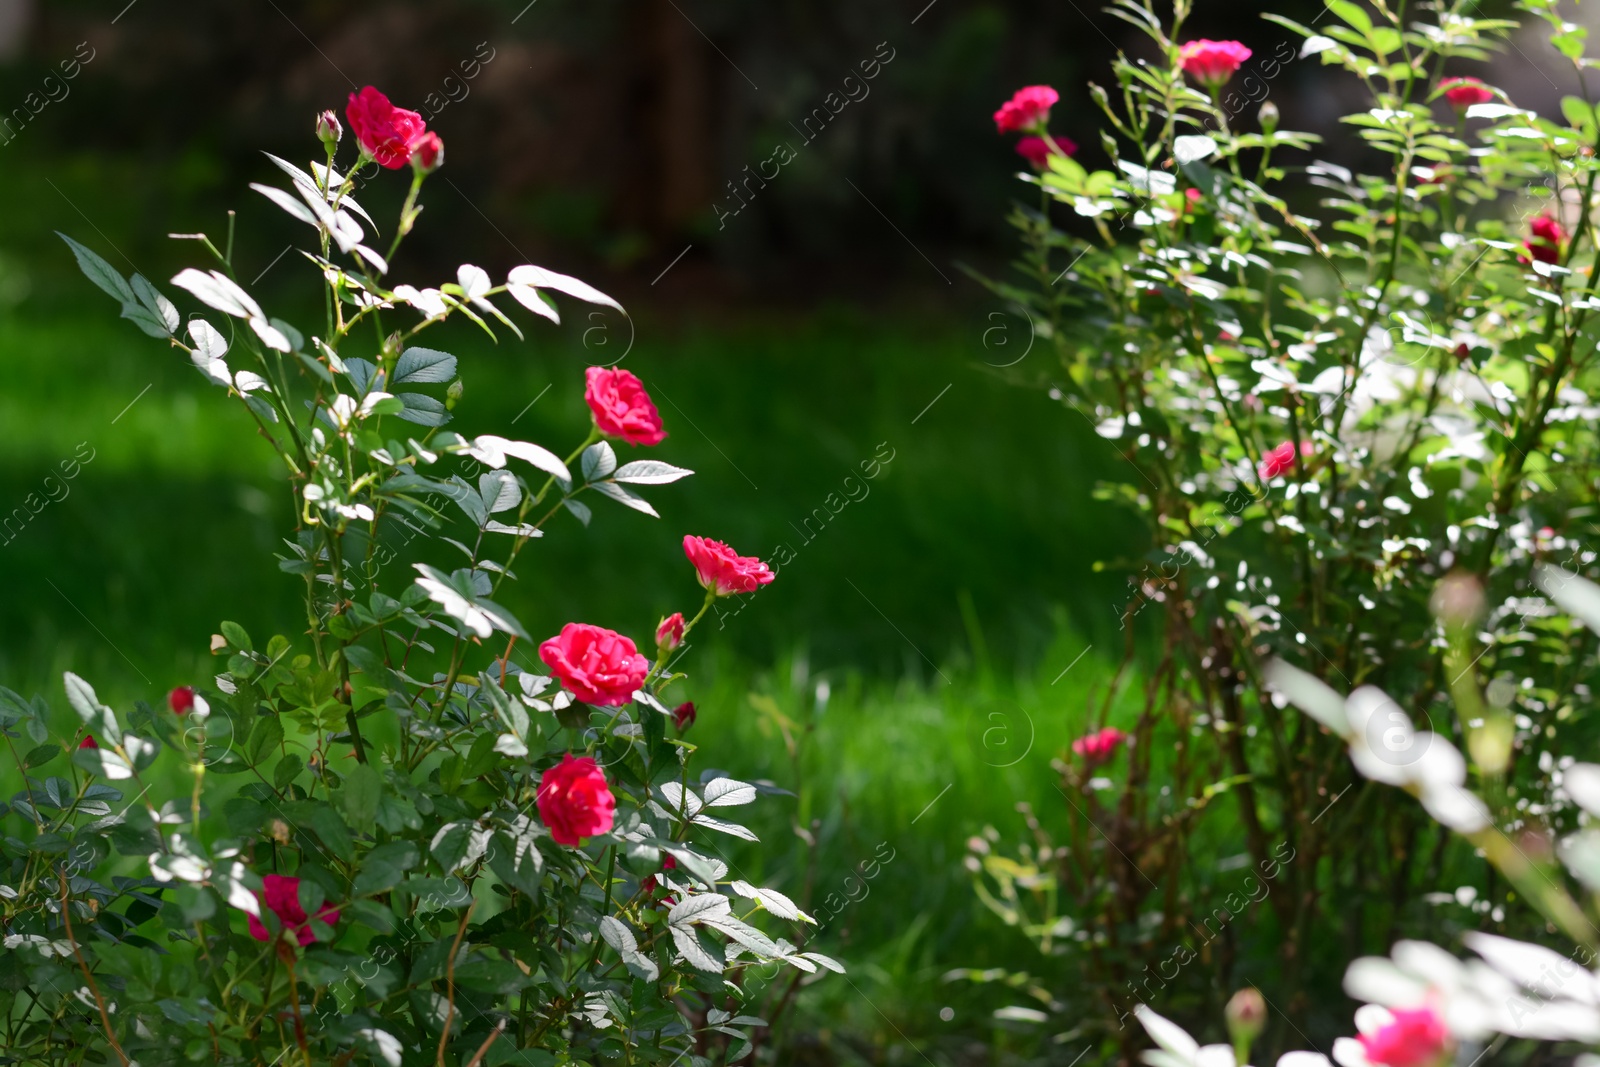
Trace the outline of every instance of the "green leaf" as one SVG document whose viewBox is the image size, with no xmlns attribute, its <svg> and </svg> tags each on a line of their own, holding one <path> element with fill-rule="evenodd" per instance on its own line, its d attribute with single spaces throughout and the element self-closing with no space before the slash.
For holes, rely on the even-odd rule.
<svg viewBox="0 0 1600 1067">
<path fill-rule="evenodd" d="M 45 744 L 32 749 L 24 755 L 23 764 L 25 769 L 30 769 L 48 763 L 59 755 L 62 751 L 59 745 L 52 744 Z"/>
<path fill-rule="evenodd" d="M 457 372 L 457 357 L 444 352 L 420 347 L 412 347 L 402 352 L 395 365 L 391 381 L 392 385 L 413 384 L 444 383 L 453 379 Z"/>
<path fill-rule="evenodd" d="M 295 802 L 285 810 L 301 828 L 312 830 L 330 852 L 341 861 L 348 862 L 354 857 L 353 841 L 349 829 L 329 803 L 317 800 Z"/>
<path fill-rule="evenodd" d="M 382 779 L 380 773 L 372 765 L 359 763 L 348 771 L 338 795 L 339 808 L 352 829 L 359 833 L 372 833 L 375 829 L 378 810 L 382 795 Z"/>
<path fill-rule="evenodd" d="M 97 254 L 64 234 L 57 233 L 66 242 L 73 252 L 82 271 L 92 282 L 124 305 L 137 304 L 136 295 L 124 278 Z"/>
<path fill-rule="evenodd" d="M 398 413 L 398 417 L 410 422 L 426 426 L 441 426 L 450 421 L 450 416 L 443 402 L 425 394 L 411 393 L 396 394 L 405 406 L 404 410 Z"/>
<path fill-rule="evenodd" d="M 430 844 L 430 851 L 442 870 L 449 872 L 472 865 L 487 852 L 491 833 L 471 822 L 457 821 L 446 825 L 436 833 Z"/>
<path fill-rule="evenodd" d="M 266 715 L 258 718 L 247 743 L 246 754 L 251 764 L 260 764 L 270 752 L 280 746 L 284 737 L 284 728 L 279 718 L 275 715 Z"/>
<path fill-rule="evenodd" d="M 691 475 L 693 471 L 655 460 L 637 460 L 629 462 L 615 471 L 613 478 L 615 482 L 634 484 L 667 484 Z"/>
<path fill-rule="evenodd" d="M 416 845 L 410 842 L 393 842 L 374 849 L 361 859 L 359 872 L 352 885 L 352 894 L 359 896 L 367 896 L 385 892 L 399 884 L 405 872 L 420 863 L 420 852 Z"/>
<path fill-rule="evenodd" d="M 230 645 L 238 650 L 249 651 L 254 648 L 247 633 L 239 624 L 229 621 L 223 621 L 220 625 L 220 631 L 223 637 L 227 639 Z"/>
<path fill-rule="evenodd" d="M 586 448 L 580 459 L 580 465 L 585 480 L 591 482 L 610 474 L 617 469 L 617 461 L 614 451 L 608 442 L 600 441 Z"/>
<path fill-rule="evenodd" d="M 131 281 L 131 287 L 138 298 L 139 302 L 156 320 L 161 331 L 161 336 L 170 336 L 176 332 L 181 324 L 181 317 L 174 304 L 141 275 L 135 274 Z"/>
<path fill-rule="evenodd" d="M 273 772 L 274 784 L 281 790 L 287 787 L 304 770 L 304 761 L 298 754 L 290 753 L 280 760 Z"/>
<path fill-rule="evenodd" d="M 111 709 L 100 703 L 94 689 L 84 679 L 67 671 L 64 675 L 64 684 L 70 704 L 100 743 L 114 745 L 121 742 L 121 729 Z"/>
</svg>

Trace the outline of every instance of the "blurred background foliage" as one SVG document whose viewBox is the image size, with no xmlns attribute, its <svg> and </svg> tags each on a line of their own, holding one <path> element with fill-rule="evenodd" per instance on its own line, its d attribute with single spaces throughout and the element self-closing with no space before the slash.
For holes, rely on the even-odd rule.
<svg viewBox="0 0 1600 1067">
<path fill-rule="evenodd" d="M 658 454 L 699 473 L 661 501 L 663 522 L 612 508 L 584 535 L 560 525 L 524 559 L 511 608 L 540 633 L 577 617 L 645 637 L 661 615 L 698 599 L 678 544 L 683 532 L 706 533 L 765 556 L 785 542 L 797 553 L 777 582 L 705 640 L 693 664 L 701 719 L 690 736 L 730 773 L 773 780 L 798 795 L 762 808 L 775 871 L 744 873 L 790 892 L 827 894 L 883 841 L 897 856 L 821 938 L 853 973 L 808 989 L 780 1047 L 792 1063 L 952 1061 L 1063 1056 L 989 1012 L 1018 998 L 940 978 L 953 967 L 1016 967 L 1022 945 L 973 899 L 963 843 L 991 822 L 1013 839 L 1027 832 L 1015 803 L 1061 804 L 1051 766 L 1110 684 L 1126 575 L 1096 572 L 1095 561 L 1140 557 L 1136 523 L 1091 499 L 1095 482 L 1130 477 L 1113 449 L 1043 393 L 1048 371 L 1027 356 L 1029 331 L 964 276 L 960 264 L 1003 270 L 1015 159 L 989 115 L 1017 85 L 1048 81 L 1064 93 L 1054 128 L 1100 154 L 1084 81 L 1103 78 L 1112 47 L 1132 44 L 1118 21 L 1072 2 L 578 0 L 301 0 L 0 0 L 0 348 L 0 511 L 35 493 L 57 496 L 15 536 L 0 533 L 0 683 L 59 701 L 59 672 L 71 666 L 120 706 L 214 674 L 207 641 L 223 617 L 260 634 L 295 631 L 297 585 L 270 562 L 290 521 L 269 451 L 183 360 L 115 319 L 51 231 L 69 232 L 123 269 L 162 281 L 198 257 L 168 232 L 224 233 L 235 208 L 241 275 L 273 313 L 303 321 L 316 288 L 290 243 L 304 236 L 245 187 L 275 175 L 261 148 L 300 162 L 313 155 L 312 116 L 368 82 L 430 117 L 447 144 L 447 164 L 394 274 L 421 285 L 441 282 L 464 260 L 496 273 L 526 261 L 585 277 L 622 300 L 634 317 L 582 316 L 497 346 L 470 329 L 438 342 L 472 364 L 474 387 L 457 410 L 461 431 L 515 433 L 566 452 L 586 431 L 580 369 L 621 353 L 658 398 L 671 437 Z M 1327 131 L 1346 104 L 1309 61 L 1290 65 L 1269 90 L 1289 127 Z M 1246 2 L 1201 11 L 1195 34 L 1241 38 L 1266 55 L 1285 37 Z M 847 476 L 886 446 L 894 455 L 866 496 L 805 527 Z M 1242 931 L 1235 972 L 1243 983 L 1270 972 L 1271 933 Z M 796 153 L 774 180 L 730 190 L 781 143 Z M 393 218 L 404 184 L 378 183 L 361 198 L 378 219 Z M 831 93 L 859 95 L 809 139 L 802 125 Z M 1524 64 L 1499 80 L 1540 107 L 1537 69 Z M 86 445 L 94 457 L 57 490 L 44 480 Z M 1197 843 L 1224 879 L 1238 840 Z M 844 81 L 875 56 L 883 63 L 863 95 Z M 1310 22 L 1317 0 L 1280 0 L 1272 9 Z M 69 82 L 59 72 L 84 41 L 94 55 Z"/>
</svg>

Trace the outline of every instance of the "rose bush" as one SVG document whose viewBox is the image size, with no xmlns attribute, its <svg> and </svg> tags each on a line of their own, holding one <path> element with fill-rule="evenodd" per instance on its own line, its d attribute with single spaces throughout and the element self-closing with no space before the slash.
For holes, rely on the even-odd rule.
<svg viewBox="0 0 1600 1067">
<path fill-rule="evenodd" d="M 1593 745 L 1594 641 L 1529 580 L 1542 559 L 1590 567 L 1599 380 L 1594 273 L 1600 118 L 1583 90 L 1585 35 L 1544 0 L 1517 5 L 1542 24 L 1573 89 L 1556 116 L 1538 115 L 1461 70 L 1485 59 L 1517 25 L 1453 0 L 1424 9 L 1332 0 L 1315 26 L 1268 14 L 1283 42 L 1190 40 L 1190 5 L 1118 0 L 1110 10 L 1140 31 L 1141 53 L 1114 59 L 1111 84 L 1088 86 L 1097 114 L 1064 105 L 997 126 L 1047 139 L 1053 126 L 1105 149 L 1104 162 L 1056 153 L 1018 175 L 1030 198 L 1011 213 L 1023 245 L 1015 277 L 983 282 L 1026 323 L 1050 365 L 1024 361 L 1005 372 L 1089 423 L 1126 472 L 1096 495 L 1141 522 L 1148 542 L 1099 566 L 1127 576 L 1127 591 L 1107 606 L 1095 647 L 1119 646 L 1121 659 L 1073 725 L 1085 738 L 1058 762 L 1065 801 L 1029 809 L 1012 848 L 995 828 L 974 837 L 968 861 L 984 901 L 1037 946 L 1056 981 L 1016 968 L 955 976 L 995 983 L 1003 1018 L 1043 1024 L 1058 1042 L 1086 1039 L 1129 1062 L 1138 1055 L 1137 1004 L 1213 1021 L 1241 977 L 1260 985 L 1280 1009 L 1261 1041 L 1269 1052 L 1350 1032 L 1339 989 L 1348 953 L 1387 951 L 1396 934 L 1442 940 L 1466 926 L 1539 941 L 1550 923 L 1582 945 L 1596 935 L 1530 871 L 1551 872 L 1544 823 L 1565 816 L 1549 798 L 1552 761 Z M 1377 161 L 1364 172 L 1318 158 L 1315 137 L 1283 129 L 1271 99 L 1289 65 L 1327 91 L 1365 94 L 1336 158 Z M 1290 713 L 1265 666 L 1276 656 L 1351 697 L 1350 732 Z M 1360 1031 L 1406 1059 L 1398 1015 Z M 1097 740 L 1108 726 L 1129 735 L 1116 762 Z M 1379 782 L 1406 788 L 1416 805 L 1382 797 Z M 1419 746 L 1414 720 L 1427 719 L 1434 747 Z M 1382 1009 L 1421 1010 L 1425 1004 L 1391 996 Z M 1194 860 L 1230 855 L 1226 869 Z"/>
<path fill-rule="evenodd" d="M 310 333 L 268 313 L 235 277 L 232 241 L 187 234 L 212 260 L 171 279 L 202 308 L 188 314 L 144 276 L 125 277 L 84 244 L 65 238 L 83 270 L 145 334 L 166 343 L 237 404 L 280 458 L 295 524 L 276 565 L 304 590 L 305 617 L 264 642 L 228 621 L 210 643 L 220 668 L 214 679 L 115 711 L 79 676 L 65 675 L 68 714 L 0 688 L 0 729 L 27 787 L 0 807 L 0 907 L 6 951 L 0 955 L 0 1060 L 29 1063 L 291 1065 L 698 1064 L 741 1058 L 762 1019 L 741 1013 L 743 971 L 759 963 L 814 974 L 841 966 L 801 947 L 809 919 L 783 893 L 744 882 L 719 855 L 716 838 L 756 839 L 727 815 L 761 790 L 720 774 L 690 775 L 693 745 L 672 736 L 695 718 L 678 652 L 716 595 L 772 578 L 756 560 L 716 555 L 719 581 L 689 621 L 677 612 L 662 624 L 653 661 L 621 632 L 575 621 L 541 644 L 496 597 L 545 535 L 587 527 L 597 498 L 655 516 L 639 488 L 669 484 L 692 473 L 653 457 L 620 463 L 607 437 L 649 447 L 667 437 L 642 381 L 626 369 L 588 370 L 592 432 L 563 456 L 535 442 L 449 431 L 462 392 L 456 356 L 416 343 L 421 332 L 451 320 L 522 336 L 500 297 L 559 322 L 558 295 L 622 310 L 615 300 L 573 277 L 526 264 L 499 283 L 470 263 L 440 285 L 395 284 L 390 265 L 421 211 L 417 200 L 444 147 L 419 118 L 368 86 L 352 96 L 345 115 L 358 147 L 346 171 L 336 165 L 342 124 L 327 111 L 315 123 L 326 154 L 307 169 L 269 156 L 280 183 L 251 186 L 315 236 L 304 252 L 324 284 L 322 319 Z M 380 227 L 353 197 L 362 172 L 413 165 L 409 192 L 383 252 Z M 418 559 L 398 565 L 401 526 Z"/>
</svg>

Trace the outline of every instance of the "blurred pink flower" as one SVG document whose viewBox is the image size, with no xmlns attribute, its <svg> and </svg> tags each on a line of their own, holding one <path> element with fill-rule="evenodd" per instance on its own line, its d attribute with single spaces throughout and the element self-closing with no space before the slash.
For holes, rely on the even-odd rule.
<svg viewBox="0 0 1600 1067">
<path fill-rule="evenodd" d="M 1216 41 L 1202 39 L 1182 44 L 1180 52 L 1180 64 L 1183 70 L 1207 88 L 1215 89 L 1226 83 L 1252 54 L 1251 50 L 1238 41 Z"/>
<path fill-rule="evenodd" d="M 1020 89 L 993 114 L 999 133 L 1040 130 L 1047 121 L 1051 107 L 1059 101 L 1059 94 L 1050 86 L 1036 85 Z"/>
<path fill-rule="evenodd" d="M 1463 112 L 1472 105 L 1490 102 L 1495 98 L 1493 92 L 1479 79 L 1471 77 L 1455 77 L 1444 79 L 1440 84 L 1445 99 L 1459 112 Z"/>
<path fill-rule="evenodd" d="M 1295 459 L 1295 447 L 1293 441 L 1286 441 L 1264 454 L 1259 469 L 1262 478 L 1269 479 L 1280 476 L 1293 468 Z M 1308 456 L 1312 454 L 1313 448 L 1309 441 L 1302 441 L 1300 447 L 1300 456 Z"/>
<path fill-rule="evenodd" d="M 1117 748 L 1128 741 L 1128 735 L 1116 728 L 1106 727 L 1094 733 L 1089 734 L 1074 741 L 1071 746 L 1074 753 L 1083 757 L 1090 766 L 1105 762 L 1114 756 Z"/>
<path fill-rule="evenodd" d="M 1443 1021 L 1432 1008 L 1425 1007 L 1418 1009 L 1391 1009 L 1392 1021 L 1369 1033 L 1363 1033 L 1357 1037 L 1370 1064 L 1392 1067 L 1423 1067 L 1441 1060 L 1451 1043 L 1451 1037 Z"/>
<path fill-rule="evenodd" d="M 1049 158 L 1053 153 L 1069 157 L 1075 154 L 1078 147 L 1075 142 L 1063 136 L 1056 136 L 1051 139 L 1056 143 L 1054 149 L 1042 136 L 1029 136 L 1020 139 L 1016 145 L 1016 151 L 1030 162 L 1034 169 L 1046 170 Z"/>
</svg>

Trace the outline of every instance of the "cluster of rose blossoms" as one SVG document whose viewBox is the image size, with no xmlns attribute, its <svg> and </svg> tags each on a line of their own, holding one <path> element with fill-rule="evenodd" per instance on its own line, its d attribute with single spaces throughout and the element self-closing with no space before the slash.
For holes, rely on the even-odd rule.
<svg viewBox="0 0 1600 1067">
<path fill-rule="evenodd" d="M 581 702 L 598 707 L 620 707 L 629 703 L 649 678 L 652 667 L 631 638 L 599 625 L 571 622 L 539 646 L 539 656 L 556 678 Z M 603 772 L 594 759 L 566 754 L 560 763 L 543 772 L 537 797 L 537 811 L 557 844 L 578 847 L 584 839 L 612 829 L 616 803 Z M 346 116 L 364 155 L 391 170 L 411 164 L 420 176 L 443 164 L 443 145 L 438 135 L 426 129 L 421 114 L 393 106 L 385 95 L 369 85 L 350 96 Z M 684 551 L 707 595 L 699 616 L 687 622 L 680 611 L 662 619 L 655 633 L 658 665 L 681 646 L 687 633 L 716 597 L 750 593 L 774 580 L 774 572 L 759 558 L 742 556 L 723 542 L 688 534 L 683 541 Z M 659 412 L 638 377 L 624 369 L 591 366 L 586 372 L 585 400 L 599 435 L 637 446 L 654 446 L 667 438 Z M 300 878 L 268 873 L 257 901 L 279 919 L 285 951 L 290 936 L 303 947 L 316 939 L 311 920 L 299 902 Z M 192 687 L 182 686 L 169 692 L 168 705 L 177 716 L 210 711 Z M 331 146 L 341 138 L 344 130 L 331 110 L 317 117 L 317 136 Z M 680 732 L 695 723 L 696 707 L 689 701 L 675 708 L 671 714 Z M 268 928 L 256 914 L 247 914 L 249 931 L 258 941 L 272 940 Z M 330 926 L 340 918 L 338 909 L 325 904 L 314 918 Z M 90 750 L 100 747 L 91 733 L 84 736 L 77 747 Z"/>
<path fill-rule="evenodd" d="M 1064 137 L 1052 137 L 1047 128 L 1051 109 L 1060 99 L 1059 93 L 1048 85 L 1033 85 L 1018 90 L 993 115 L 999 133 L 1026 132 L 1015 147 L 1039 171 L 1047 170 L 1052 153 L 1068 157 L 1075 155 L 1078 145 Z M 1215 98 L 1222 88 L 1253 54 L 1242 42 L 1200 39 L 1180 45 L 1178 65 Z M 1530 236 L 1522 242 L 1527 254 L 1518 258 L 1524 264 L 1534 261 L 1559 266 L 1568 235 L 1559 221 L 1548 213 L 1540 213 L 1529 222 Z M 1477 78 L 1467 76 L 1442 79 L 1438 92 L 1464 121 L 1471 106 L 1492 102 L 1495 92 Z M 1285 441 L 1264 453 L 1256 469 L 1264 482 L 1292 473 L 1299 459 L 1310 457 L 1315 449 L 1309 440 Z M 1185 190 L 1185 213 L 1203 198 L 1200 190 L 1192 187 Z M 1223 342 L 1237 340 L 1231 334 L 1222 334 Z M 1464 346 L 1459 355 L 1467 356 Z"/>
<path fill-rule="evenodd" d="M 629 703 L 651 675 L 651 665 L 631 638 L 605 627 L 571 621 L 539 646 L 539 658 L 579 701 L 597 707 L 620 707 Z M 542 774 L 535 805 L 555 844 L 578 847 L 584 839 L 612 830 L 617 805 L 602 769 L 593 758 L 568 754 Z M 638 377 L 624 369 L 590 367 L 586 373 L 585 400 L 601 435 L 636 445 L 654 446 L 666 438 L 659 413 Z M 774 580 L 773 571 L 758 558 L 742 556 L 723 542 L 688 534 L 683 540 L 684 551 L 707 595 L 701 615 L 716 597 L 749 593 Z M 260 901 L 280 919 L 283 930 L 305 945 L 315 939 L 298 898 L 299 878 L 268 874 Z M 656 630 L 657 664 L 677 649 L 699 617 L 686 621 L 681 611 L 662 619 Z M 672 712 L 678 729 L 686 729 L 697 717 L 693 703 L 685 703 Z M 267 940 L 266 928 L 251 915 L 251 935 Z M 325 906 L 316 918 L 331 925 L 339 912 Z M 192 690 L 174 690 L 173 709 L 178 712 L 178 693 Z"/>
</svg>

